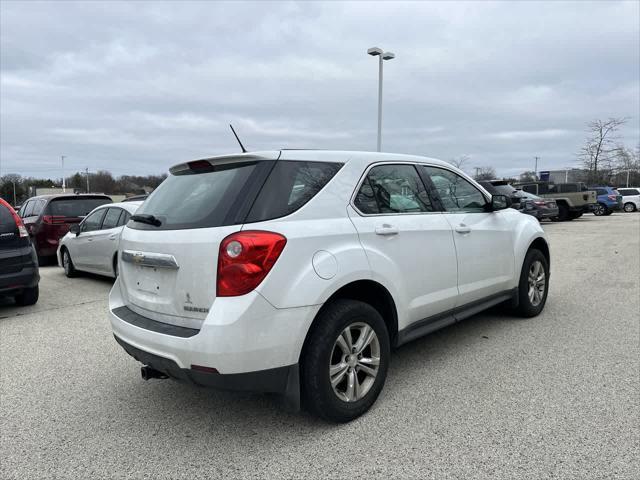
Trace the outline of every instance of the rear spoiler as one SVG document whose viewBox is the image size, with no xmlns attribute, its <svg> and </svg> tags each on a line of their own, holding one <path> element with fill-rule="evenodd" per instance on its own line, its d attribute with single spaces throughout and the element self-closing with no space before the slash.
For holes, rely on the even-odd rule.
<svg viewBox="0 0 640 480">
<path fill-rule="evenodd" d="M 225 155 L 191 161 L 178 164 L 170 168 L 169 171 L 172 174 L 177 174 L 184 171 L 202 169 L 207 169 L 214 166 L 223 164 L 272 160 L 277 160 L 280 155 L 280 151 L 274 151 L 272 152 L 259 152 L 236 154 Z"/>
</svg>

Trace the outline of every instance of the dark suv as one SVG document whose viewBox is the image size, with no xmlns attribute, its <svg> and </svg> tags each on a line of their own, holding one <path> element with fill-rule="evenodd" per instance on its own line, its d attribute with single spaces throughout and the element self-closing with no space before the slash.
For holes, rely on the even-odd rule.
<svg viewBox="0 0 640 480">
<path fill-rule="evenodd" d="M 37 251 L 38 259 L 56 256 L 59 239 L 67 233 L 71 225 L 79 223 L 88 213 L 98 206 L 108 203 L 112 203 L 112 199 L 106 195 L 96 194 L 61 194 L 57 195 L 44 195 L 31 198 L 23 204 L 19 211 L 20 215 Z"/>
<path fill-rule="evenodd" d="M 9 204 L 0 198 L 0 296 L 12 296 L 18 305 L 31 305 L 37 302 L 39 294 L 38 286 L 39 280 L 39 274 L 37 258 L 36 254 L 26 229 L 23 224 L 21 219 Z"/>
</svg>

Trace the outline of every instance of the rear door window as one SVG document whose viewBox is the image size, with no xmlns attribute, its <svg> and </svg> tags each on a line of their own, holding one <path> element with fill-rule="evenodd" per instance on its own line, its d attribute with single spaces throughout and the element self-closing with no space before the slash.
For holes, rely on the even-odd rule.
<svg viewBox="0 0 640 480">
<path fill-rule="evenodd" d="M 414 165 L 400 164 L 377 165 L 369 171 L 354 200 L 355 207 L 363 214 L 391 214 L 433 212 L 434 206 Z"/>
<path fill-rule="evenodd" d="M 81 232 L 89 232 L 99 230 L 101 229 L 101 225 L 107 209 L 103 208 L 93 213 L 86 217 L 82 223 L 81 228 Z"/>
<path fill-rule="evenodd" d="M 262 221 L 282 217 L 290 214 L 299 209 L 318 193 L 333 177 L 343 164 L 337 163 L 282 160 L 277 162 L 259 193 L 245 221 L 248 223 Z"/>
<path fill-rule="evenodd" d="M 640 193 L 637 189 L 618 189 L 619 194 L 623 196 L 628 196 L 639 195 Z"/>
<path fill-rule="evenodd" d="M 596 192 L 598 196 L 604 195 L 608 195 L 608 191 L 604 189 L 596 189 Z"/>
<path fill-rule="evenodd" d="M 39 216 L 42 212 L 46 204 L 46 200 L 42 199 L 37 201 L 36 201 L 32 212 L 31 215 L 35 216 Z"/>
<path fill-rule="evenodd" d="M 578 185 L 574 184 L 559 184 L 561 185 L 558 185 L 560 193 L 569 193 L 578 192 Z"/>
<path fill-rule="evenodd" d="M 109 229 L 114 228 L 118 225 L 119 219 L 122 213 L 123 213 L 122 209 L 118 208 L 108 208 L 102 223 L 102 229 Z"/>
</svg>

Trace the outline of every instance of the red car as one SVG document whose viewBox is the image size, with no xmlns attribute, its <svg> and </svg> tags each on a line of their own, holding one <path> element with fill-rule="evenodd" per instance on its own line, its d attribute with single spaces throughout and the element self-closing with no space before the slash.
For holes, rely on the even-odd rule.
<svg viewBox="0 0 640 480">
<path fill-rule="evenodd" d="M 98 206 L 108 203 L 112 203 L 112 199 L 108 196 L 100 194 L 59 194 L 57 195 L 43 195 L 30 198 L 21 206 L 19 213 L 35 247 L 39 260 L 55 256 L 59 241 L 69 230 L 70 226 L 78 223 L 91 211 Z"/>
</svg>

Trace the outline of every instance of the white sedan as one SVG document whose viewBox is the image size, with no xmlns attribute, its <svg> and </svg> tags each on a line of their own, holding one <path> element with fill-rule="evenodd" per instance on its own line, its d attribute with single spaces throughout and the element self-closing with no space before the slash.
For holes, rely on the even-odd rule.
<svg viewBox="0 0 640 480">
<path fill-rule="evenodd" d="M 74 277 L 78 271 L 83 271 L 117 278 L 118 272 L 117 255 L 121 232 L 124 226 L 143 202 L 135 202 L 112 203 L 99 206 L 89 213 L 80 224 L 73 225 L 70 230 L 60 241 L 57 253 L 58 264 L 63 267 L 67 277 Z"/>
</svg>

